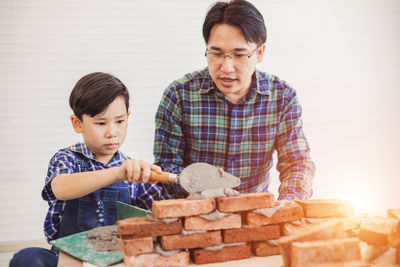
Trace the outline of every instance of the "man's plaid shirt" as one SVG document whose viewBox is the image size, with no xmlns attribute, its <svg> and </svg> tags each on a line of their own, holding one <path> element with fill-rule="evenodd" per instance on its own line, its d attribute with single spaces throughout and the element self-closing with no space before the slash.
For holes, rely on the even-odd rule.
<svg viewBox="0 0 400 267">
<path fill-rule="evenodd" d="M 241 192 L 255 192 L 268 191 L 268 186 L 270 182 L 269 171 L 273 164 L 272 155 L 276 149 L 278 158 L 277 169 L 280 173 L 279 199 L 308 199 L 312 193 L 312 183 L 316 167 L 310 157 L 309 146 L 302 129 L 301 108 L 294 90 L 283 81 L 276 77 L 256 70 L 253 79 L 249 93 L 235 105 L 223 95 L 213 82 L 207 68 L 199 71 L 185 75 L 182 79 L 175 81 L 165 90 L 156 115 L 156 125 L 154 151 L 155 164 L 161 166 L 164 171 L 178 173 L 186 166 L 195 162 L 205 162 L 222 168 L 229 173 L 241 178 L 241 183 L 237 190 Z M 176 184 L 163 184 L 164 192 L 167 197 L 174 198 L 185 196 L 185 192 Z"/>
</svg>

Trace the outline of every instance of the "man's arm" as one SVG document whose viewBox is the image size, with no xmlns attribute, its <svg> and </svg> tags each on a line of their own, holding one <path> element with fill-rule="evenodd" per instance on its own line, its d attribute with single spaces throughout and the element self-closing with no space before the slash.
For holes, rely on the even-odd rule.
<svg viewBox="0 0 400 267">
<path fill-rule="evenodd" d="M 170 86 L 164 93 L 158 108 L 155 119 L 155 132 L 154 151 L 155 164 L 161 167 L 163 171 L 180 174 L 184 166 L 184 160 L 185 138 L 182 129 L 182 114 L 178 98 L 175 93 L 174 87 Z M 160 183 L 163 189 L 163 193 L 166 198 L 185 198 L 188 194 L 178 183 L 172 184 Z"/>
<path fill-rule="evenodd" d="M 288 88 L 283 105 L 284 105 L 275 146 L 278 153 L 278 160 L 277 169 L 280 173 L 280 178 L 281 184 L 279 188 L 279 199 L 285 199 L 289 200 L 300 199 L 308 199 L 312 194 L 312 184 L 315 172 L 315 165 L 310 157 L 310 149 L 302 128 L 301 115 L 302 111 L 295 92 L 292 88 Z"/>
</svg>

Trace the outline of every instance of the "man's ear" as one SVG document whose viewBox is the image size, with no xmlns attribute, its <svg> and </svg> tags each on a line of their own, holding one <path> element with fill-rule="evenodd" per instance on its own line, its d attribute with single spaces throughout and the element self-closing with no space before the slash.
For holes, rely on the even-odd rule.
<svg viewBox="0 0 400 267">
<path fill-rule="evenodd" d="M 258 63 L 262 61 L 263 57 L 266 47 L 265 43 L 261 45 L 257 50 L 257 58 L 258 56 L 257 60 L 258 59 L 257 61 Z"/>
<path fill-rule="evenodd" d="M 83 130 L 82 129 L 82 123 L 80 119 L 75 115 L 71 115 L 70 118 L 71 122 L 75 132 L 79 134 L 81 134 Z"/>
</svg>

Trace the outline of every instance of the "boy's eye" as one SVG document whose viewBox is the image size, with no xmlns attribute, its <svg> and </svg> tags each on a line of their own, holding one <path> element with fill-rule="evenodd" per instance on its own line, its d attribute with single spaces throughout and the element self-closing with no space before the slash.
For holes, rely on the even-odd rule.
<svg viewBox="0 0 400 267">
<path fill-rule="evenodd" d="M 103 122 L 97 122 L 96 124 L 102 126 L 106 124 Z"/>
<path fill-rule="evenodd" d="M 124 120 L 118 120 L 117 123 L 119 124 L 124 122 Z"/>
</svg>

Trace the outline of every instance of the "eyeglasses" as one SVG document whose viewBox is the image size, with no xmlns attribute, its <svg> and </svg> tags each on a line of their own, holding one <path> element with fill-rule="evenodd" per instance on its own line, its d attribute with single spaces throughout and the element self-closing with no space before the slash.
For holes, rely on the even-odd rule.
<svg viewBox="0 0 400 267">
<path fill-rule="evenodd" d="M 239 52 L 230 54 L 226 54 L 222 52 L 208 52 L 208 50 L 206 50 L 205 55 L 211 63 L 222 63 L 227 57 L 231 59 L 233 63 L 239 63 L 237 64 L 243 63 L 247 63 L 250 58 L 258 48 L 258 47 L 248 53 L 241 53 Z"/>
</svg>

